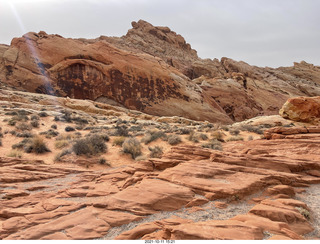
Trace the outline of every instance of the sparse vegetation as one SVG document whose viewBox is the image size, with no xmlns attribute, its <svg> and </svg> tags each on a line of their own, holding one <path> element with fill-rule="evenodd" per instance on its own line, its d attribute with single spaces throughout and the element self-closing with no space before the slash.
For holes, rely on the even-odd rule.
<svg viewBox="0 0 320 244">
<path fill-rule="evenodd" d="M 25 152 L 28 153 L 34 152 L 34 153 L 38 154 L 42 154 L 47 152 L 51 152 L 49 148 L 47 147 L 46 143 L 45 143 L 43 138 L 39 136 L 38 136 L 34 138 L 30 141 L 30 144 L 27 144 L 24 148 Z"/>
<path fill-rule="evenodd" d="M 23 131 L 25 132 L 15 133 L 16 137 L 18 137 L 29 138 L 34 137 L 34 133 L 33 135 L 32 133 L 28 131 Z"/>
<path fill-rule="evenodd" d="M 55 159 L 54 157 L 54 161 L 61 161 L 61 157 L 66 156 L 64 155 L 71 154 L 72 152 L 72 150 L 70 149 L 65 149 L 60 152 L 61 153 L 56 154 Z"/>
<path fill-rule="evenodd" d="M 308 221 L 310 218 L 310 212 L 306 209 L 302 207 L 296 207 L 297 211 L 298 210 L 301 215 L 303 215 Z"/>
<path fill-rule="evenodd" d="M 126 137 L 120 136 L 122 137 L 115 137 L 113 140 L 113 145 L 118 146 L 122 146 L 123 142 L 125 141 Z"/>
<path fill-rule="evenodd" d="M 39 127 L 39 121 L 37 120 L 32 120 L 30 123 L 32 127 L 37 128 Z"/>
<path fill-rule="evenodd" d="M 7 155 L 9 157 L 23 158 L 22 157 L 22 153 L 23 155 L 22 151 L 15 149 L 11 150 Z"/>
<path fill-rule="evenodd" d="M 135 138 L 128 138 L 123 142 L 122 146 L 123 152 L 126 153 L 131 154 L 132 158 L 134 159 L 142 154 L 141 149 L 141 145 L 139 141 Z"/>
<path fill-rule="evenodd" d="M 31 120 L 39 120 L 40 119 L 38 115 L 32 115 L 31 118 Z"/>
<path fill-rule="evenodd" d="M 241 126 L 240 129 L 241 130 L 251 132 L 258 134 L 261 134 L 259 135 L 263 134 L 263 131 L 262 131 L 260 126 L 254 126 L 249 124 L 245 124 Z"/>
<path fill-rule="evenodd" d="M 236 136 L 240 134 L 240 130 L 238 129 L 233 129 L 229 131 L 230 134 L 234 136 Z"/>
<path fill-rule="evenodd" d="M 204 148 L 208 148 L 210 149 L 222 151 L 223 150 L 221 142 L 216 139 L 211 139 L 210 141 L 201 145 Z"/>
<path fill-rule="evenodd" d="M 30 131 L 32 128 L 29 124 L 23 123 L 18 123 L 15 127 L 17 128 L 15 129 L 22 131 L 26 131 L 26 130 Z"/>
<path fill-rule="evenodd" d="M 29 143 L 31 143 L 31 139 L 27 138 L 24 139 L 20 142 L 12 145 L 12 149 L 22 149 Z"/>
<path fill-rule="evenodd" d="M 176 145 L 182 142 L 182 140 L 180 136 L 176 135 L 170 135 L 167 140 L 170 145 Z"/>
<path fill-rule="evenodd" d="M 67 126 L 66 128 L 65 126 L 65 131 L 68 132 L 75 131 L 75 128 L 71 127 L 72 126 Z"/>
<path fill-rule="evenodd" d="M 56 124 L 52 124 L 54 125 L 51 125 L 52 130 L 53 129 L 57 129 L 57 125 Z"/>
<path fill-rule="evenodd" d="M 150 152 L 149 157 L 152 158 L 161 158 L 162 154 L 163 156 L 163 151 L 162 147 L 156 146 L 154 147 L 150 147 L 148 148 Z"/>
<path fill-rule="evenodd" d="M 214 139 L 218 140 L 219 141 L 223 141 L 221 142 L 225 141 L 223 139 L 223 133 L 219 131 L 214 131 L 211 133 L 211 137 Z"/>
<path fill-rule="evenodd" d="M 142 142 L 146 144 L 146 145 L 152 142 L 153 141 L 157 140 L 159 138 L 165 138 L 166 136 L 166 135 L 163 131 L 155 130 L 148 130 L 150 131 L 146 131 L 148 132 L 146 133 L 144 138 L 142 138 Z"/>
<path fill-rule="evenodd" d="M 60 149 L 64 148 L 70 144 L 68 140 L 57 140 L 55 143 L 55 148 Z"/>
<path fill-rule="evenodd" d="M 41 132 L 40 135 L 45 135 L 45 137 L 51 139 L 49 138 L 55 137 L 59 135 L 59 133 L 60 132 L 50 129 L 47 131 Z"/>
<path fill-rule="evenodd" d="M 228 143 L 230 141 L 244 141 L 244 138 L 240 136 L 233 136 L 227 139 Z"/>
<path fill-rule="evenodd" d="M 44 111 L 37 114 L 41 117 L 48 117 L 49 115 L 45 112 Z"/>
<path fill-rule="evenodd" d="M 92 135 L 86 138 L 77 140 L 74 144 L 72 148 L 73 150 L 76 155 L 88 155 L 86 156 L 95 155 L 101 153 L 103 153 L 107 151 L 107 146 L 104 141 L 103 138 L 98 135 Z"/>
</svg>

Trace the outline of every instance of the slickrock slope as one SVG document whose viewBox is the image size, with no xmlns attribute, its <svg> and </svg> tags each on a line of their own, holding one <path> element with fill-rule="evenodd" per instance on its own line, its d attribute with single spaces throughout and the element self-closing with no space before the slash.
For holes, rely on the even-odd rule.
<svg viewBox="0 0 320 244">
<path fill-rule="evenodd" d="M 222 152 L 189 145 L 180 145 L 174 147 L 160 159 L 152 159 L 136 162 L 130 165 L 106 170 L 94 171 L 68 164 L 58 165 L 47 165 L 40 161 L 28 161 L 16 159 L 0 158 L 0 181 L 1 185 L 0 216 L 0 239 L 6 239 L 118 239 L 301 239 L 310 232 L 317 233 L 309 238 L 320 238 L 319 233 L 319 226 L 314 225 L 314 212 L 320 209 L 310 209 L 302 200 L 296 200 L 296 196 L 302 196 L 305 188 L 312 184 L 320 184 L 320 149 L 318 145 L 320 141 L 319 127 L 314 127 L 302 132 L 298 127 L 293 133 L 293 128 L 272 129 L 265 134 L 280 133 L 287 136 L 282 139 L 260 140 L 244 142 L 230 142 L 225 144 Z M 227 210 L 238 204 L 246 204 L 248 211 L 243 212 L 235 211 L 233 214 Z"/>
<path fill-rule="evenodd" d="M 58 35 L 49 35 L 42 31 L 38 33 L 29 32 L 20 38 L 14 38 L 10 46 L 0 45 L 0 82 L 15 88 L 32 92 L 45 93 L 74 98 L 95 100 L 118 105 L 155 115 L 164 116 L 182 116 L 193 120 L 228 123 L 239 121 L 261 115 L 277 114 L 282 105 L 289 97 L 302 96 L 320 96 L 320 68 L 304 62 L 296 63 L 291 67 L 274 69 L 251 66 L 243 61 L 239 62 L 226 58 L 219 60 L 201 59 L 181 35 L 174 32 L 167 27 L 156 27 L 144 21 L 132 22 L 132 27 L 124 37 L 101 37 L 89 40 L 64 38 Z"/>
</svg>

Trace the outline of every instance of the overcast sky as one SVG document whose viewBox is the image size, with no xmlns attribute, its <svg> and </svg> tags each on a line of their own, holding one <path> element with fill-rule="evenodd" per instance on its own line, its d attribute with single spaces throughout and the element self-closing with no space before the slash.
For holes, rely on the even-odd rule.
<svg viewBox="0 0 320 244">
<path fill-rule="evenodd" d="M 95 38 L 101 35 L 112 36 L 123 36 L 131 26 L 131 21 L 145 20 L 157 26 L 166 26 L 184 37 L 198 53 L 201 58 L 216 58 L 227 57 L 237 60 L 242 60 L 252 65 L 276 67 L 281 66 L 291 66 L 293 62 L 303 60 L 320 66 L 320 0 L 0 0 L 0 43 L 10 44 L 12 38 L 21 36 L 27 32 L 44 30 L 49 34 L 59 34 L 65 37 L 74 37 Z"/>
</svg>

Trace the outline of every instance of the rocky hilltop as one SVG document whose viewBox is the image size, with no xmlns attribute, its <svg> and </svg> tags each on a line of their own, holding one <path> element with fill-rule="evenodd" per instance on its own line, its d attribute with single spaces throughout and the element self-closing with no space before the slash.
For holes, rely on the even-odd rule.
<svg viewBox="0 0 320 244">
<path fill-rule="evenodd" d="M 64 38 L 58 35 L 49 35 L 42 31 L 38 33 L 29 32 L 22 37 L 13 39 L 10 46 L 0 44 L 0 84 L 20 90 L 73 98 L 94 100 L 144 112 L 152 115 L 167 116 L 176 115 L 199 121 L 230 123 L 254 117 L 260 115 L 271 115 L 276 114 L 288 98 L 299 96 L 320 96 L 320 67 L 304 62 L 295 63 L 293 67 L 269 68 L 262 68 L 225 58 L 219 60 L 201 59 L 182 36 L 166 27 L 156 27 L 140 19 L 138 22 L 132 22 L 132 27 L 124 37 L 108 37 L 102 36 L 96 39 L 76 39 Z"/>
</svg>

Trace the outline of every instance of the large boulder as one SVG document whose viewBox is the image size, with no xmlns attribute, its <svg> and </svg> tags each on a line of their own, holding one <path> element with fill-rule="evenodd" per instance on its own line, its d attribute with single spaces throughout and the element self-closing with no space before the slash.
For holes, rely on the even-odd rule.
<svg viewBox="0 0 320 244">
<path fill-rule="evenodd" d="M 316 96 L 318 97 L 302 97 L 290 98 L 283 106 L 280 111 L 280 114 L 283 118 L 288 119 L 295 121 L 313 123 L 319 123 L 320 117 L 320 96 Z"/>
</svg>

